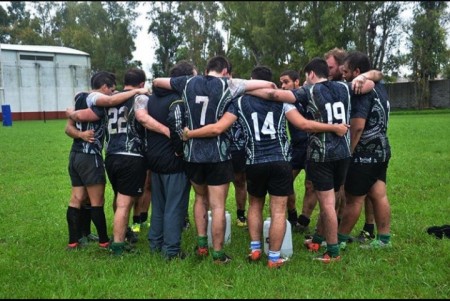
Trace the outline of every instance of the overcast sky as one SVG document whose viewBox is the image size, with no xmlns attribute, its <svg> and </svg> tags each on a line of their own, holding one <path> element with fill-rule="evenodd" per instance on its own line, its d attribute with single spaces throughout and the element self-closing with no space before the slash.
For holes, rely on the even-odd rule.
<svg viewBox="0 0 450 301">
<path fill-rule="evenodd" d="M 139 31 L 135 40 L 136 51 L 133 52 L 133 58 L 142 62 L 142 67 L 147 74 L 147 76 L 150 76 L 149 71 L 154 60 L 154 55 L 156 47 L 156 44 L 153 40 L 153 36 L 147 33 L 148 28 L 150 23 L 146 18 L 147 11 L 149 10 L 149 2 L 144 2 L 140 8 L 141 13 L 137 20 L 137 25 L 141 27 L 141 30 Z M 404 21 L 411 21 L 412 15 L 412 10 L 408 9 L 403 12 L 401 16 Z M 2 5 L 5 9 L 9 2 L 5 1 L 0 1 L 0 5 Z M 447 36 L 447 44 L 450 48 L 450 34 L 448 31 Z M 400 70 L 400 75 L 405 75 L 406 69 L 404 70 Z M 401 48 L 400 51 L 405 54 L 406 48 Z M 407 43 L 404 42 L 399 45 L 404 45 Z"/>
</svg>

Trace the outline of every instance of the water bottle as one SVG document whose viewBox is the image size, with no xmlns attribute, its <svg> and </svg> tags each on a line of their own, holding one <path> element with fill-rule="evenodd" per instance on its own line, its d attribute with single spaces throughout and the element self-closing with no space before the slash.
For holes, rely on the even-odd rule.
<svg viewBox="0 0 450 301">
<path fill-rule="evenodd" d="M 229 244 L 231 241 L 231 217 L 230 213 L 227 211 L 225 212 L 226 224 L 225 235 L 224 240 L 224 244 Z M 208 241 L 208 246 L 212 248 L 212 215 L 210 209 L 208 212 L 208 225 L 207 229 Z"/>
<path fill-rule="evenodd" d="M 293 253 L 292 233 L 290 221 L 286 220 L 286 229 L 281 248 L 280 253 L 281 253 L 281 257 L 291 257 Z M 269 247 L 269 230 L 271 222 L 271 218 L 269 216 L 264 222 L 263 229 L 264 247 L 264 251 L 266 255 L 268 255 Z"/>
</svg>

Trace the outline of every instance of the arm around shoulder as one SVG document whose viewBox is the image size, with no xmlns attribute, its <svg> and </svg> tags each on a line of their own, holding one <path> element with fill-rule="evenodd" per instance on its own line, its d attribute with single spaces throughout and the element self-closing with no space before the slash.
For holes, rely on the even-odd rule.
<svg viewBox="0 0 450 301">
<path fill-rule="evenodd" d="M 156 87 L 165 89 L 172 90 L 172 88 L 170 82 L 170 78 L 164 78 L 160 77 L 162 78 L 155 78 L 153 81 L 153 87 Z"/>
</svg>

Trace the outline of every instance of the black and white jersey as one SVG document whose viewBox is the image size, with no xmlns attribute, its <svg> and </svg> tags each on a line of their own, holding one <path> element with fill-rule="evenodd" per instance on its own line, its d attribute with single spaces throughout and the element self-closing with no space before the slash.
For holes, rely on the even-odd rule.
<svg viewBox="0 0 450 301">
<path fill-rule="evenodd" d="M 323 81 L 315 84 L 309 87 L 301 87 L 292 91 L 296 97 L 296 101 L 305 107 L 307 116 L 318 122 L 333 124 L 349 124 L 349 115 L 351 106 L 350 99 L 353 93 L 348 83 L 333 81 Z M 308 141 L 307 159 L 316 162 L 324 162 L 340 160 L 351 156 L 350 151 L 350 136 L 348 132 L 342 137 L 340 137 L 334 133 L 330 132 L 324 132 L 322 133 L 310 133 Z"/>
<path fill-rule="evenodd" d="M 145 149 L 144 150 L 145 140 L 145 128 L 136 120 L 135 115 L 134 106 L 135 98 L 142 97 L 149 97 L 145 95 L 135 95 L 124 102 L 116 106 L 104 108 L 97 107 L 94 111 L 101 118 L 102 114 L 106 114 L 106 139 L 105 143 L 106 156 L 114 154 L 130 155 L 135 156 L 143 156 Z"/>
<path fill-rule="evenodd" d="M 352 101 L 351 118 L 361 118 L 366 120 L 365 126 L 358 143 L 355 148 L 352 158 L 353 163 L 374 163 L 385 162 L 389 160 L 391 156 L 391 150 L 387 135 L 390 108 L 389 105 L 388 95 L 383 83 L 377 82 L 374 89 L 369 93 L 363 95 L 353 96 Z"/>
<path fill-rule="evenodd" d="M 94 130 L 94 137 L 95 141 L 93 143 L 87 142 L 80 138 L 73 139 L 71 151 L 84 153 L 89 154 L 97 154 L 102 156 L 102 152 L 104 143 L 105 133 L 104 119 L 100 119 L 99 121 L 91 122 L 76 122 L 75 125 L 78 130 L 83 131 L 90 130 Z M 85 92 L 79 92 L 75 97 L 75 110 L 79 110 L 88 108 L 92 106 L 92 102 L 87 101 L 89 93 Z"/>
<path fill-rule="evenodd" d="M 171 78 L 170 82 L 172 89 L 178 92 L 182 97 L 186 104 L 186 125 L 192 130 L 202 127 L 208 124 L 216 123 L 224 113 L 226 108 L 234 97 L 241 95 L 245 92 L 245 80 L 240 79 L 218 78 L 220 77 L 198 75 L 193 77 L 184 76 Z M 184 145 L 184 158 L 187 162 L 198 163 L 210 163 L 226 161 L 231 159 L 229 147 L 230 142 L 227 132 L 216 137 L 210 138 L 198 138 L 190 139 Z"/>
<path fill-rule="evenodd" d="M 296 109 L 291 105 L 279 102 L 269 101 L 250 95 L 245 95 L 235 100 L 232 105 L 236 108 L 234 114 L 238 117 L 238 121 L 242 126 L 247 141 L 246 148 L 246 164 L 250 165 L 269 162 L 290 161 L 290 145 L 286 128 L 286 117 L 285 113 L 291 109 Z"/>
</svg>

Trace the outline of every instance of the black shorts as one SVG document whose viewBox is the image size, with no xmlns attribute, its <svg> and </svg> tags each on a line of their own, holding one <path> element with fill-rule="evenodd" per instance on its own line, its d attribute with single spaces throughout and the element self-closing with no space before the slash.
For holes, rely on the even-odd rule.
<svg viewBox="0 0 450 301">
<path fill-rule="evenodd" d="M 186 173 L 189 180 L 196 184 L 201 185 L 210 185 L 212 186 L 221 185 L 232 182 L 234 179 L 234 174 L 231 159 L 223 162 L 207 163 L 196 163 L 186 162 Z"/>
<path fill-rule="evenodd" d="M 293 171 L 294 170 L 299 170 L 306 169 L 306 165 L 307 145 L 305 144 L 299 144 L 292 147 L 291 163 Z"/>
<path fill-rule="evenodd" d="M 326 162 L 318 162 L 308 161 L 306 174 L 308 175 L 308 179 L 312 182 L 314 189 L 318 191 L 325 191 L 333 189 L 337 192 L 344 183 L 351 158 L 346 158 L 341 160 Z"/>
<path fill-rule="evenodd" d="M 378 163 L 365 164 L 357 163 L 351 163 L 348 169 L 344 187 L 346 192 L 350 194 L 355 196 L 359 196 L 366 195 L 374 184 L 378 180 L 382 181 L 386 183 L 386 177 L 388 165 L 388 162 L 382 162 Z"/>
<path fill-rule="evenodd" d="M 277 162 L 273 162 L 250 165 L 247 165 L 246 173 L 247 187 L 247 192 L 251 195 L 257 197 L 263 197 L 268 193 L 275 196 L 287 196 L 293 193 L 293 183 L 292 168 L 290 162 L 279 161 Z"/>
<path fill-rule="evenodd" d="M 71 181 L 72 187 L 87 186 L 98 184 L 106 184 L 106 177 L 104 163 L 103 159 L 101 155 L 88 154 L 77 152 L 70 152 L 69 159 L 69 163 L 68 170 Z"/>
<path fill-rule="evenodd" d="M 143 157 L 127 155 L 108 155 L 105 160 L 105 165 L 109 180 L 115 194 L 120 193 L 124 195 L 135 197 L 140 196 L 143 194 L 147 171 L 147 167 L 145 159 Z"/>
<path fill-rule="evenodd" d="M 238 151 L 232 151 L 231 153 L 233 169 L 234 173 L 244 173 L 246 170 L 246 151 L 244 150 L 240 150 Z"/>
</svg>

